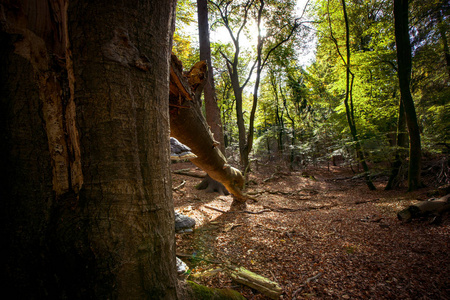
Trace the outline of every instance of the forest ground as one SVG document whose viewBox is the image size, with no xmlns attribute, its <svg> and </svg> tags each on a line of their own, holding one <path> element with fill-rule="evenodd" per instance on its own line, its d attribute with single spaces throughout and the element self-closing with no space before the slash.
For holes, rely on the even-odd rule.
<svg viewBox="0 0 450 300">
<path fill-rule="evenodd" d="M 195 186 L 202 179 L 184 175 L 172 174 L 173 188 L 186 181 L 184 186 L 173 192 L 176 210 L 195 219 L 197 224 L 193 234 L 176 234 L 178 256 L 190 267 L 189 279 L 215 288 L 232 288 L 240 292 L 248 299 L 269 299 L 257 291 L 232 281 L 227 271 L 226 264 L 241 266 L 276 282 L 283 288 L 282 299 L 450 299 L 450 220 L 447 212 L 440 225 L 431 225 L 425 220 L 414 220 L 409 223 L 402 223 L 395 217 L 398 211 L 420 201 L 430 198 L 427 194 L 434 187 L 430 185 L 416 192 L 407 193 L 405 187 L 385 192 L 386 177 L 375 178 L 376 191 L 369 191 L 362 179 L 356 179 L 349 168 L 337 167 L 318 167 L 299 172 L 277 171 L 274 164 L 260 166 L 252 172 L 246 192 L 252 195 L 258 202 L 249 201 L 244 210 L 229 212 L 233 197 L 196 190 Z M 172 170 L 196 167 L 189 162 L 172 164 Z"/>
</svg>

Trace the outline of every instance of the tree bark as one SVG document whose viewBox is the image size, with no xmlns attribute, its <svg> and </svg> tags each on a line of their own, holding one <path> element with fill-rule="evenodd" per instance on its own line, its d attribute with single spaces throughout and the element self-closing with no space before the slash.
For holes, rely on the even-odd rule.
<svg viewBox="0 0 450 300">
<path fill-rule="evenodd" d="M 206 119 L 215 140 L 220 143 L 218 146 L 221 152 L 225 155 L 225 146 L 223 130 L 219 107 L 218 107 L 214 81 L 214 75 L 212 65 L 208 16 L 208 0 L 197 0 L 198 21 L 199 33 L 200 60 L 207 62 L 208 71 L 207 78 L 204 88 L 205 111 Z M 221 183 L 214 181 L 209 175 L 196 187 L 199 189 L 205 189 L 210 192 L 216 191 L 220 194 L 230 194 Z"/>
<path fill-rule="evenodd" d="M 406 133 L 406 125 L 405 114 L 402 101 L 400 99 L 399 107 L 397 129 L 396 144 L 395 159 L 392 165 L 391 175 L 390 176 L 387 184 L 384 190 L 390 190 L 395 187 L 399 184 L 398 178 L 401 167 L 406 154 L 405 151 L 408 145 L 408 141 Z"/>
<path fill-rule="evenodd" d="M 207 0 L 197 0 L 199 34 L 200 56 L 200 60 L 206 61 L 208 69 L 207 78 L 204 89 L 206 120 L 214 136 L 214 139 L 220 143 L 219 148 L 225 155 L 225 145 L 222 124 L 219 107 L 218 107 L 214 81 L 214 75 L 212 65 L 209 30 L 208 15 L 208 9 Z"/>
<path fill-rule="evenodd" d="M 6 294 L 25 299 L 41 298 L 82 299 L 177 299 L 175 259 L 174 220 L 169 162 L 169 131 L 168 98 L 169 59 L 174 21 L 175 1 L 73 1 L 22 1 L 13 5 L 1 4 L 4 19 L 1 24 L 1 108 L 5 115 L 0 124 L 2 223 L 3 235 L 7 240 L 5 262 L 1 270 L 6 273 Z"/>
<path fill-rule="evenodd" d="M 345 0 L 342 0 L 343 12 L 345 21 L 346 35 L 346 54 L 347 58 L 346 65 L 346 92 L 344 102 L 348 124 L 349 124 L 351 134 L 355 143 L 356 152 L 364 171 L 365 175 L 366 184 L 371 191 L 376 189 L 370 178 L 369 169 L 365 159 L 364 153 L 361 144 L 358 137 L 357 130 L 354 118 L 354 114 L 352 96 L 352 89 L 354 76 L 350 69 L 351 64 L 350 59 L 350 37 L 348 16 L 346 10 L 346 5 Z"/>
<path fill-rule="evenodd" d="M 412 62 L 411 48 L 409 35 L 408 14 L 408 0 L 394 0 L 395 35 L 397 51 L 398 73 L 400 91 L 402 101 L 405 111 L 407 127 L 408 127 L 410 144 L 409 153 L 408 184 L 408 191 L 414 191 L 422 186 L 420 177 L 421 167 L 421 141 L 419 128 L 414 103 L 410 89 L 410 85 Z"/>
<path fill-rule="evenodd" d="M 399 220 L 406 222 L 410 222 L 412 219 L 426 217 L 430 215 L 436 217 L 430 222 L 434 222 L 438 223 L 442 213 L 450 210 L 450 205 L 449 198 L 450 200 L 450 195 L 446 195 L 438 199 L 431 199 L 427 201 L 423 201 L 415 205 L 410 206 L 402 211 L 398 212 L 397 216 Z"/>
<path fill-rule="evenodd" d="M 444 55 L 446 62 L 447 70 L 449 78 L 450 80 L 450 49 L 448 43 L 447 37 L 448 23 L 443 21 L 442 13 L 442 9 L 438 14 L 438 27 L 442 42 Z"/>
</svg>

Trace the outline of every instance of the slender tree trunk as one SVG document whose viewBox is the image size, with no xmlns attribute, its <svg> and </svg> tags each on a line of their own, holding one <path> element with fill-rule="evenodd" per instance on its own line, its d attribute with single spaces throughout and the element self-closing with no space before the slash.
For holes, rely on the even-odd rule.
<svg viewBox="0 0 450 300">
<path fill-rule="evenodd" d="M 396 179 L 397 180 L 399 173 L 401 167 L 404 159 L 405 154 L 405 150 L 408 146 L 408 142 L 406 132 L 406 125 L 405 114 L 402 101 L 400 99 L 398 118 L 396 140 L 396 148 L 395 159 L 392 165 L 392 170 L 387 184 L 384 190 L 390 190 L 397 185 Z"/>
<path fill-rule="evenodd" d="M 447 67 L 447 71 L 450 79 L 450 51 L 448 43 L 447 34 L 448 27 L 448 23 L 443 21 L 442 15 L 442 11 L 440 11 L 438 16 L 439 20 L 438 27 L 441 38 L 443 45 L 443 50 L 446 62 Z"/>
<path fill-rule="evenodd" d="M 248 134 L 244 151 L 245 156 L 242 160 L 246 163 L 243 166 L 245 174 L 250 170 L 250 165 L 249 156 L 253 146 L 254 130 L 254 123 L 258 101 L 258 97 L 261 75 L 263 67 L 262 56 L 263 43 L 263 39 L 261 35 L 261 30 L 262 14 L 264 9 L 265 3 L 263 0 L 260 0 L 260 6 L 258 10 L 257 21 L 258 34 L 257 41 L 257 47 L 256 70 L 256 78 L 254 86 L 252 107 L 249 120 L 249 127 Z"/>
<path fill-rule="evenodd" d="M 7 259 L 1 270 L 6 273 L 7 294 L 23 299 L 177 299 L 175 260 L 174 219 L 169 168 L 169 131 L 168 98 L 169 59 L 174 21 L 175 1 L 73 1 L 69 3 L 62 1 L 23 1 L 11 6 L 0 4 L 7 17 L 1 28 L 1 108 L 5 115 L 1 123 L 0 147 L 2 156 L 1 187 L 3 235 L 7 240 Z"/>
<path fill-rule="evenodd" d="M 286 111 L 286 114 L 291 124 L 291 131 L 292 137 L 291 135 L 290 164 L 290 169 L 293 170 L 294 164 L 295 143 L 296 137 L 295 123 L 295 119 L 293 118 L 289 112 L 289 110 L 287 104 L 287 100 L 285 95 L 283 92 L 282 88 L 280 86 L 280 92 L 283 100 L 283 104 Z"/>
<path fill-rule="evenodd" d="M 238 128 L 239 147 L 240 157 L 240 162 L 241 166 L 245 171 L 245 168 L 248 164 L 247 146 L 246 137 L 247 137 L 244 118 L 243 109 L 243 101 L 242 88 L 240 87 L 235 88 L 235 85 L 233 84 L 234 95 L 236 100 L 236 116 Z M 234 73 L 236 74 L 236 79 L 234 80 L 238 80 L 238 73 Z"/>
<path fill-rule="evenodd" d="M 223 130 L 219 107 L 218 107 L 214 81 L 211 54 L 209 29 L 208 16 L 208 0 L 197 0 L 198 21 L 199 33 L 200 55 L 200 60 L 206 61 L 208 69 L 207 78 L 203 91 L 204 93 L 206 120 L 214 137 L 214 138 L 219 144 L 218 146 L 222 153 L 225 154 L 225 146 Z M 199 189 L 207 189 L 207 191 L 216 191 L 222 194 L 228 194 L 228 192 L 223 185 L 215 181 L 209 175 L 196 187 Z"/>
<path fill-rule="evenodd" d="M 412 191 L 422 187 L 420 176 L 421 168 L 421 144 L 420 133 L 415 108 L 410 89 L 411 70 L 412 66 L 411 48 L 409 36 L 408 13 L 408 0 L 394 0 L 395 35 L 397 50 L 398 74 L 401 97 L 405 111 L 410 143 L 409 156 L 408 183 L 408 190 Z"/>
<path fill-rule="evenodd" d="M 207 81 L 204 88 L 204 93 L 206 117 L 207 122 L 210 127 L 216 141 L 220 143 L 219 149 L 225 154 L 225 147 L 222 123 L 220 116 L 220 111 L 217 102 L 217 98 L 215 88 L 212 64 L 210 42 L 208 15 L 208 9 L 207 0 L 197 0 L 199 33 L 200 55 L 200 60 L 204 60 L 207 61 L 208 70 Z"/>
<path fill-rule="evenodd" d="M 368 165 L 367 165 L 362 147 L 358 137 L 357 130 L 354 118 L 354 113 L 352 97 L 352 93 L 353 81 L 354 75 L 351 73 L 350 68 L 351 63 L 350 58 L 350 44 L 349 27 L 348 16 L 347 16 L 345 0 L 342 0 L 343 12 L 345 21 L 346 33 L 346 53 L 347 58 L 346 65 L 346 93 L 344 102 L 346 110 L 347 119 L 354 142 L 355 142 L 356 152 L 364 171 L 366 183 L 370 190 L 374 190 L 376 189 L 372 182 L 370 178 Z"/>
</svg>

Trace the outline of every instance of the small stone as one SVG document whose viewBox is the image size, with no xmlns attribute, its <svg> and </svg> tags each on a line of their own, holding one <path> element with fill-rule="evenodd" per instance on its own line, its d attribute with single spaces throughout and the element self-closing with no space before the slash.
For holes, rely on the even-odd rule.
<svg viewBox="0 0 450 300">
<path fill-rule="evenodd" d="M 175 211 L 175 232 L 178 233 L 182 233 L 193 232 L 193 228 L 194 228 L 196 223 L 194 219 L 184 215 Z"/>
</svg>

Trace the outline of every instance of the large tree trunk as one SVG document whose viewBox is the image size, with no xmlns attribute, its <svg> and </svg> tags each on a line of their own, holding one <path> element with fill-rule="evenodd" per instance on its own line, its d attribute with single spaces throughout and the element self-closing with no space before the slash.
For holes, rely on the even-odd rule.
<svg viewBox="0 0 450 300">
<path fill-rule="evenodd" d="M 60 2 L 24 1 L 12 6 L 2 4 L 3 19 L 1 31 L 1 102 L 2 116 L 0 141 L 2 158 L 1 185 L 3 236 L 7 240 L 5 265 L 1 268 L 6 273 L 7 294 L 24 299 L 36 298 L 111 299 L 177 299 L 175 262 L 174 218 L 169 167 L 169 131 L 168 98 L 169 58 L 173 28 L 175 1 L 114 1 L 80 1 Z M 68 43 L 72 41 L 73 59 Z"/>
<path fill-rule="evenodd" d="M 395 35 L 397 51 L 398 73 L 400 91 L 406 117 L 406 123 L 408 128 L 410 141 L 408 179 L 408 190 L 415 190 L 422 186 L 420 177 L 421 167 L 421 144 L 420 133 L 413 99 L 410 90 L 411 69 L 412 67 L 411 48 L 409 35 L 408 14 L 408 0 L 394 0 Z"/>
</svg>

